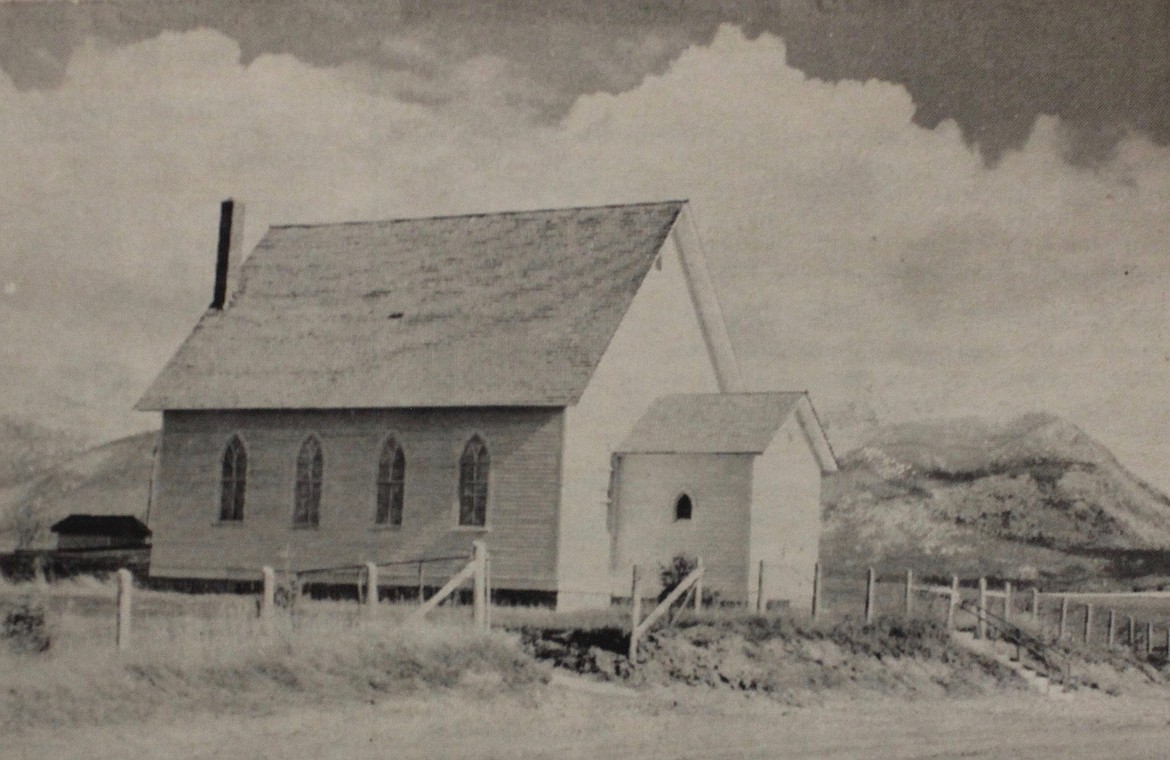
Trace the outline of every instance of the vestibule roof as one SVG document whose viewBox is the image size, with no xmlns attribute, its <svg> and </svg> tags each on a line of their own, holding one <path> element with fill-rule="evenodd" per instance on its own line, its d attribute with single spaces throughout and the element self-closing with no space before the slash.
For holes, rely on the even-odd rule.
<svg viewBox="0 0 1170 760">
<path fill-rule="evenodd" d="M 759 454 L 766 450 L 783 424 L 792 416 L 796 416 L 823 471 L 832 472 L 837 469 L 836 460 L 806 392 L 785 392 L 674 394 L 658 398 L 638 421 L 618 449 L 618 453 L 728 454 L 732 453 Z"/>
<path fill-rule="evenodd" d="M 669 202 L 337 224 L 280 226 L 271 228 L 241 268 L 239 285 L 226 308 L 207 312 L 137 405 L 138 409 L 333 408 L 428 406 L 562 406 L 577 401 L 686 202 Z"/>
</svg>

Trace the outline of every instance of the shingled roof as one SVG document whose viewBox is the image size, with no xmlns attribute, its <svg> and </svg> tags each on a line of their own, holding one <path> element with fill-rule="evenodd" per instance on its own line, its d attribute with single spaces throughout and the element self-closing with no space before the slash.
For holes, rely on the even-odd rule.
<svg viewBox="0 0 1170 760">
<path fill-rule="evenodd" d="M 806 392 L 757 392 L 742 393 L 674 394 L 658 398 L 638 421 L 617 450 L 622 453 L 761 453 L 766 450 L 783 424 L 796 414 L 822 468 L 826 472 L 836 471 L 836 461 Z"/>
<path fill-rule="evenodd" d="M 137 405 L 142 410 L 236 408 L 343 408 L 403 406 L 564 405 L 577 401 L 683 207 L 682 200 L 656 203 L 338 224 L 272 227 L 242 266 L 239 286 L 225 310 L 209 310 Z"/>
</svg>

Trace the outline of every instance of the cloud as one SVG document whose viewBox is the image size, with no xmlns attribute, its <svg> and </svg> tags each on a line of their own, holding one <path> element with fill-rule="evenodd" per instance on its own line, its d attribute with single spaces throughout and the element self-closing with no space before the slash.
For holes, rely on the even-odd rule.
<svg viewBox="0 0 1170 760">
<path fill-rule="evenodd" d="M 1046 117 L 1019 150 L 989 168 L 951 120 L 927 130 L 915 124 L 920 108 L 902 86 L 882 82 L 819 81 L 786 64 L 786 46 L 766 33 L 752 39 L 726 25 L 704 46 L 691 47 L 662 72 L 621 93 L 579 96 L 561 119 L 551 124 L 522 97 L 531 77 L 507 58 L 486 53 L 455 63 L 426 60 L 425 47 L 394 52 L 443 69 L 443 87 L 434 97 L 412 97 L 361 64 L 316 68 L 291 55 L 261 55 L 245 65 L 234 40 L 206 29 L 115 47 L 88 42 L 75 52 L 58 90 L 22 90 L 0 79 L 0 204 L 0 280 L 15 288 L 1 299 L 0 380 L 13 390 L 5 406 L 112 432 L 137 425 L 127 411 L 209 300 L 218 201 L 230 193 L 248 201 L 248 248 L 268 224 L 690 197 L 737 347 L 754 386 L 810 388 L 822 410 L 877 409 L 884 418 L 1051 409 L 1085 425 L 1151 478 L 1170 452 L 1161 436 L 1170 422 L 1163 399 L 1170 341 L 1170 271 L 1162 264 L 1170 239 L 1170 151 L 1134 134 L 1119 141 L 1115 157 L 1090 168 L 1069 165 L 1064 122 Z"/>
</svg>

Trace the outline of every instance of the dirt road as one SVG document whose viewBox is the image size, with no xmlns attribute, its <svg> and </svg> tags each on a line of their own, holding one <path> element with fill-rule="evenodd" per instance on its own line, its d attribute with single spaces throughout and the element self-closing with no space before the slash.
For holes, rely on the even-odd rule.
<svg viewBox="0 0 1170 760">
<path fill-rule="evenodd" d="M 1170 706 L 1166 700 L 1107 697 L 1089 694 L 1064 702 L 1023 694 L 992 698 L 908 702 L 888 698 L 791 709 L 764 698 L 682 688 L 649 692 L 560 680 L 535 697 L 497 696 L 493 683 L 445 694 L 388 699 L 377 704 L 297 710 L 261 718 L 194 716 L 178 721 L 131 724 L 101 729 L 39 730 L 5 739 L 3 757 L 15 760 L 82 758 L 90 760 L 239 758 L 373 760 L 424 758 L 704 758 L 785 758 L 882 759 L 977 758 L 1086 760 L 1166 757 L 1170 746 Z"/>
</svg>

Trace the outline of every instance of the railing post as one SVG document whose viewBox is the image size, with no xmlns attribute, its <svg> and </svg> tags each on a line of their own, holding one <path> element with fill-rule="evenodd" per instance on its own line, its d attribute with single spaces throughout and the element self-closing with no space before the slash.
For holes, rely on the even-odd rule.
<svg viewBox="0 0 1170 760">
<path fill-rule="evenodd" d="M 865 601 L 864 619 L 866 624 L 872 624 L 875 616 L 875 584 L 876 580 L 875 571 L 872 567 L 868 569 L 867 578 Z"/>
<path fill-rule="evenodd" d="M 980 639 L 985 639 L 987 631 L 985 614 L 987 606 L 987 582 L 985 576 L 980 576 L 978 583 L 977 618 L 975 638 Z"/>
<path fill-rule="evenodd" d="M 703 575 L 700 575 L 697 579 L 695 585 L 695 591 L 694 608 L 697 613 L 702 609 L 703 585 Z M 697 569 L 701 571 L 705 568 L 701 557 L 697 559 Z M 761 572 L 762 570 L 762 560 L 761 562 Z"/>
<path fill-rule="evenodd" d="M 631 628 L 628 658 L 631 665 L 636 661 L 637 649 L 637 630 L 641 621 L 642 591 L 640 584 L 639 568 L 636 563 L 632 568 L 631 613 Z"/>
<path fill-rule="evenodd" d="M 953 632 L 955 628 L 955 617 L 960 598 L 959 591 L 959 580 L 957 575 L 953 575 L 951 584 L 946 621 L 946 627 L 949 632 Z"/>
<path fill-rule="evenodd" d="M 273 568 L 269 566 L 262 566 L 262 593 L 260 611 L 260 616 L 263 621 L 270 621 L 275 603 L 275 572 Z"/>
<path fill-rule="evenodd" d="M 1038 587 L 1032 586 L 1031 593 L 1032 598 L 1031 603 L 1031 617 L 1033 624 L 1039 624 L 1039 599 L 1040 593 Z"/>
<path fill-rule="evenodd" d="M 1083 641 L 1086 645 L 1090 643 L 1093 623 L 1093 605 L 1087 603 L 1085 606 L 1085 613 L 1083 635 Z"/>
<path fill-rule="evenodd" d="M 1058 629 L 1058 640 L 1064 640 L 1066 633 L 1069 599 L 1067 595 L 1062 595 L 1061 600 L 1061 605 Z"/>
<path fill-rule="evenodd" d="M 128 569 L 123 568 L 117 571 L 117 602 L 116 625 L 116 646 L 118 651 L 123 652 L 130 648 L 132 589 L 132 575 Z"/>
<path fill-rule="evenodd" d="M 372 616 L 377 609 L 378 599 L 378 568 L 376 564 L 372 562 L 367 562 L 365 566 L 366 568 L 366 595 L 364 611 Z"/>
<path fill-rule="evenodd" d="M 818 620 L 820 613 L 821 572 L 821 564 L 818 562 L 814 564 L 814 569 L 812 593 L 811 608 L 811 616 L 814 621 Z"/>
<path fill-rule="evenodd" d="M 424 562 L 420 560 L 418 563 L 417 572 L 418 598 L 418 603 L 421 605 L 425 600 L 424 571 Z"/>
<path fill-rule="evenodd" d="M 1004 585 L 1004 620 L 1009 623 L 1012 621 L 1013 611 L 1013 585 L 1010 581 L 1006 581 Z"/>
<path fill-rule="evenodd" d="M 1107 649 L 1113 649 L 1115 642 L 1115 622 L 1116 614 L 1114 609 L 1110 608 L 1108 611 L 1108 626 L 1107 641 L 1106 643 Z"/>
<path fill-rule="evenodd" d="M 758 564 L 757 587 L 756 610 L 757 614 L 763 612 L 764 608 L 764 596 L 763 592 L 764 584 L 764 560 L 761 559 Z"/>
<path fill-rule="evenodd" d="M 907 569 L 905 583 L 905 616 L 907 620 L 911 620 L 913 613 L 913 600 L 914 587 L 913 583 L 914 579 L 912 569 Z"/>
<path fill-rule="evenodd" d="M 1152 654 L 1153 648 L 1152 642 L 1153 636 L 1153 624 L 1147 621 L 1146 626 L 1145 651 L 1147 658 Z"/>
<path fill-rule="evenodd" d="M 1136 626 L 1135 621 L 1132 615 L 1128 616 L 1128 637 L 1127 642 L 1128 646 L 1132 651 L 1136 651 Z"/>
<path fill-rule="evenodd" d="M 473 541 L 473 560 L 475 564 L 475 570 L 473 584 L 474 622 L 476 627 L 482 630 L 486 630 L 487 617 L 486 606 L 486 568 L 487 552 L 484 541 Z"/>
</svg>

